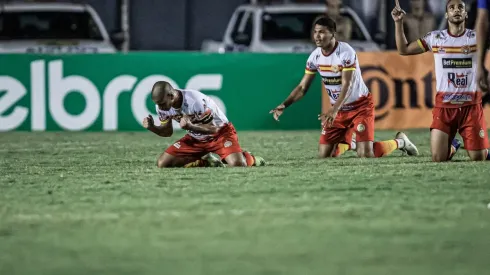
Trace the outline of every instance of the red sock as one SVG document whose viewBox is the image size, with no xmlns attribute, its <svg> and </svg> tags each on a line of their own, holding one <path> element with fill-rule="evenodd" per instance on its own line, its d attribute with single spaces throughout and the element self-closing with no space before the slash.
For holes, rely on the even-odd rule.
<svg viewBox="0 0 490 275">
<path fill-rule="evenodd" d="M 247 164 L 247 166 L 253 166 L 255 163 L 255 159 L 250 153 L 245 151 L 244 153 L 243 151 L 243 154 L 246 160 Z"/>
<path fill-rule="evenodd" d="M 389 140 L 387 141 L 375 142 L 373 146 L 374 154 L 376 158 L 377 158 L 389 155 L 390 154 L 397 149 L 398 149 L 398 142 L 397 144 L 396 140 Z"/>
</svg>

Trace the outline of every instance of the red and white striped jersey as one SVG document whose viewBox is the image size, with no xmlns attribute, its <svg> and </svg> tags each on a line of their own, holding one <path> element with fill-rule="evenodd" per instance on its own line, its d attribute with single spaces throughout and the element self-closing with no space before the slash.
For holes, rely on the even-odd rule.
<svg viewBox="0 0 490 275">
<path fill-rule="evenodd" d="M 457 37 L 453 35 L 447 30 L 432 31 L 417 41 L 420 47 L 425 51 L 429 51 L 434 54 L 436 77 L 436 87 L 437 91 L 435 103 L 435 107 L 454 108 L 458 108 L 462 106 L 477 104 L 481 104 L 481 93 L 477 91 L 477 86 L 476 71 L 477 67 L 476 40 L 476 35 L 475 31 L 468 29 L 461 35 Z"/>
<path fill-rule="evenodd" d="M 342 85 L 342 71 L 351 70 L 355 71 L 353 77 L 352 84 L 349 91 L 347 91 L 347 98 L 340 110 L 349 110 L 354 109 L 361 104 L 368 98 L 369 91 L 362 78 L 361 71 L 355 50 L 347 43 L 337 41 L 335 47 L 329 54 L 325 55 L 320 47 L 319 47 L 312 52 L 307 61 L 305 73 L 310 74 L 314 74 L 317 72 L 321 75 L 323 83 L 330 98 L 330 104 L 335 104 L 340 94 Z"/>
</svg>

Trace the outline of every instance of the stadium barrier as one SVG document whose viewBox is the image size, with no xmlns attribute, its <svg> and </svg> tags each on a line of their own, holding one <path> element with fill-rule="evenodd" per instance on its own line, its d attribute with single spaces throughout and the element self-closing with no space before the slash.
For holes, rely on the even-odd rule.
<svg viewBox="0 0 490 275">
<path fill-rule="evenodd" d="M 170 81 L 176 87 L 198 89 L 211 96 L 221 106 L 228 117 L 239 130 L 319 129 L 318 113 L 327 105 L 326 97 L 320 98 L 321 80 L 317 77 L 308 94 L 297 104 L 289 108 L 277 124 L 268 112 L 282 101 L 298 83 L 303 74 L 307 56 L 303 54 L 245 54 L 159 53 L 132 53 L 108 55 L 0 55 L 0 131 L 20 130 L 25 131 L 55 131 L 60 130 L 85 131 L 142 131 L 141 120 L 149 113 L 156 114 L 149 94 L 151 87 L 156 80 Z M 426 128 L 430 125 L 433 96 L 434 77 L 432 56 L 400 57 L 394 53 L 360 53 L 359 57 L 363 71 L 363 77 L 373 93 L 376 101 L 376 125 L 378 129 Z"/>
</svg>

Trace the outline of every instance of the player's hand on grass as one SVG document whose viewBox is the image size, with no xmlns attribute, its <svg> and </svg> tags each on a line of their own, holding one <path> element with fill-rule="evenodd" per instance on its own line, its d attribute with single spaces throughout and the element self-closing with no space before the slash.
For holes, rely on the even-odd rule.
<svg viewBox="0 0 490 275">
<path fill-rule="evenodd" d="M 144 118 L 143 123 L 143 127 L 150 130 L 151 129 L 155 127 L 154 121 L 152 116 L 150 115 L 148 115 L 148 116 Z"/>
<path fill-rule="evenodd" d="M 281 104 L 275 108 L 269 112 L 271 113 L 269 114 L 273 114 L 274 119 L 277 121 L 279 121 L 279 118 L 283 113 L 285 109 L 285 105 L 283 104 Z"/>
<path fill-rule="evenodd" d="M 334 121 L 337 115 L 338 111 L 333 109 L 328 110 L 327 113 L 323 114 L 321 114 L 318 116 L 318 120 L 321 120 L 325 119 L 325 120 L 322 125 L 326 128 L 332 127 Z"/>
<path fill-rule="evenodd" d="M 395 4 L 395 8 L 393 9 L 391 14 L 394 21 L 397 22 L 402 21 L 406 13 L 403 9 L 401 9 L 400 5 L 398 0 L 396 0 Z"/>
<path fill-rule="evenodd" d="M 189 128 L 192 124 L 190 116 L 186 115 L 185 115 L 181 118 L 180 123 L 180 127 L 185 130 L 189 130 Z"/>
</svg>

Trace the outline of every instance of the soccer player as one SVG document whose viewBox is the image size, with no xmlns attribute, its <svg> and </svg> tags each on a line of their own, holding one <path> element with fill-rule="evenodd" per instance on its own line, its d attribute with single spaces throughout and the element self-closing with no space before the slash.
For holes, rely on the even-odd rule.
<svg viewBox="0 0 490 275">
<path fill-rule="evenodd" d="M 156 106 L 157 113 L 161 122 L 161 126 L 156 126 L 151 115 L 143 119 L 143 126 L 150 131 L 162 137 L 170 137 L 173 133 L 172 120 L 178 121 L 182 129 L 187 130 L 187 134 L 168 148 L 162 153 L 157 162 L 158 168 L 171 167 L 223 167 L 222 159 L 229 166 L 262 166 L 266 164 L 263 158 L 255 156 L 241 149 L 238 141 L 238 137 L 234 127 L 212 99 L 198 91 L 175 89 L 168 82 L 160 81 L 155 83 L 152 89 L 152 99 Z M 218 154 L 220 158 L 213 155 Z"/>
<path fill-rule="evenodd" d="M 477 79 L 479 88 L 481 92 L 488 93 L 488 73 L 485 67 L 485 62 L 486 54 L 488 50 L 489 43 L 489 21 L 488 10 L 490 7 L 490 0 L 478 0 L 477 6 L 478 8 L 476 23 L 477 50 L 478 61 L 477 74 Z"/>
<path fill-rule="evenodd" d="M 337 156 L 345 150 L 345 146 L 351 144 L 352 133 L 356 133 L 356 152 L 359 157 L 380 157 L 388 155 L 397 149 L 403 150 L 410 155 L 418 155 L 417 149 L 404 133 L 399 132 L 394 140 L 379 142 L 374 142 L 374 105 L 371 94 L 363 81 L 356 53 L 350 45 L 336 40 L 336 24 L 330 17 L 322 17 L 316 20 L 314 27 L 314 37 L 317 48 L 312 52 L 307 61 L 305 74 L 298 86 L 294 89 L 286 100 L 270 112 L 277 121 L 286 108 L 303 97 L 308 90 L 317 72 L 321 75 L 323 83 L 329 96 L 332 106 L 328 112 L 319 116 L 320 121 L 325 118 L 320 139 L 319 152 L 319 157 L 324 158 Z M 344 145 L 344 150 L 336 150 L 340 145 Z"/>
<path fill-rule="evenodd" d="M 448 29 L 430 32 L 416 41 L 407 42 L 403 27 L 403 20 L 405 13 L 397 3 L 392 12 L 396 27 L 396 44 L 400 55 L 410 55 L 421 54 L 427 51 L 434 53 L 437 91 L 433 113 L 433 121 L 431 125 L 431 145 L 432 161 L 439 162 L 450 160 L 459 146 L 458 142 L 454 138 L 458 130 L 462 138 L 471 160 L 484 160 L 489 159 L 487 130 L 482 105 L 482 93 L 477 90 L 476 75 L 478 61 L 476 51 L 476 35 L 474 31 L 465 28 L 465 21 L 467 14 L 465 3 L 461 0 L 448 0 L 446 4 L 446 18 L 448 22 Z"/>
</svg>

